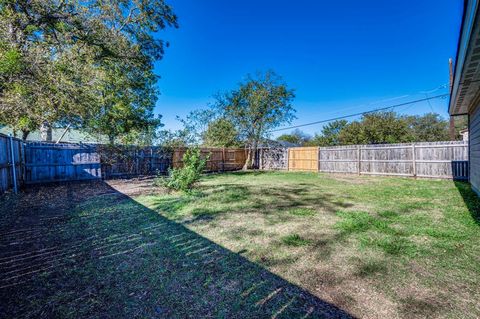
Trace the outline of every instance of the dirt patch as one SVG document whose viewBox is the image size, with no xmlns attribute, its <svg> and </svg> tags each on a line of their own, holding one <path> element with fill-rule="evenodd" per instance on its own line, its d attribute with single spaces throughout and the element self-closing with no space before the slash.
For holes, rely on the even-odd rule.
<svg viewBox="0 0 480 319">
<path fill-rule="evenodd" d="M 5 198 L 0 203 L 2 218 L 0 222 L 0 312 L 4 317 L 54 318 L 87 318 L 172 318 L 225 317 L 234 318 L 299 317 L 352 318 L 347 312 L 276 275 L 236 253 L 232 252 L 177 223 L 170 221 L 125 195 L 156 191 L 147 180 L 103 183 L 72 183 L 31 188 L 12 198 Z"/>
<path fill-rule="evenodd" d="M 111 187 L 116 191 L 124 194 L 128 196 L 146 195 L 157 194 L 164 194 L 168 192 L 164 188 L 155 186 L 153 177 L 145 177 L 143 178 L 122 179 L 110 180 L 104 182 Z"/>
<path fill-rule="evenodd" d="M 478 226 L 452 184 L 445 181 L 426 182 L 409 179 L 358 177 L 345 181 L 316 174 L 270 173 L 256 174 L 247 173 L 206 176 L 193 194 L 169 193 L 153 185 L 151 178 L 41 186 L 28 189 L 16 197 L 2 198 L 0 222 L 0 313 L 15 317 L 190 317 L 193 313 L 198 317 L 346 317 L 353 316 L 365 318 L 478 317 L 479 278 L 478 267 Z M 432 215 L 443 217 L 441 224 Z"/>
</svg>

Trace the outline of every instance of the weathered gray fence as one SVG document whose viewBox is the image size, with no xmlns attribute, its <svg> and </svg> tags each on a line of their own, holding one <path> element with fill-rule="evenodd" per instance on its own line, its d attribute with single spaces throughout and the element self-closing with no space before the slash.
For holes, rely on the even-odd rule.
<svg viewBox="0 0 480 319">
<path fill-rule="evenodd" d="M 15 174 L 16 178 L 17 186 L 20 186 L 22 182 L 22 177 L 23 148 L 23 144 L 20 140 L 6 136 L 7 135 L 0 134 L 0 193 L 14 187 L 14 180 L 13 167 L 15 164 Z M 13 153 L 11 152 L 13 147 Z"/>
<path fill-rule="evenodd" d="M 12 153 L 15 160 L 15 169 L 18 185 L 38 183 L 122 177 L 166 173 L 169 167 L 174 166 L 172 156 L 174 152 L 157 147 L 136 147 L 75 144 L 58 144 L 39 142 L 23 142 L 0 134 L 0 194 L 13 186 L 13 174 Z M 461 142 L 436 142 L 428 143 L 342 146 L 318 148 L 318 171 L 323 172 L 424 177 L 441 178 L 468 179 L 468 144 Z M 284 148 L 265 148 L 258 150 L 255 163 L 260 169 L 271 170 L 287 170 L 293 168 L 304 167 L 289 161 L 306 161 L 296 147 L 298 156 L 289 156 L 291 150 Z M 232 160 L 240 163 L 244 158 L 231 157 L 223 150 L 217 150 L 222 157 L 221 163 Z M 316 148 L 309 148 L 309 154 Z M 238 164 L 238 169 L 243 165 Z M 244 154 L 243 148 L 240 153 Z"/>
<path fill-rule="evenodd" d="M 257 155 L 257 165 L 260 169 L 271 170 L 288 170 L 288 148 L 263 148 L 258 150 Z"/>
<path fill-rule="evenodd" d="M 442 178 L 468 179 L 468 144 L 464 142 L 454 142 L 441 142 L 373 145 L 359 145 L 324 147 L 318 148 L 318 171 L 336 173 L 348 173 L 372 175 L 411 176 L 419 177 Z M 260 169 L 288 169 L 289 165 L 281 159 L 277 164 L 260 165 Z M 277 150 L 263 149 L 259 157 L 273 159 L 280 152 Z"/>
</svg>

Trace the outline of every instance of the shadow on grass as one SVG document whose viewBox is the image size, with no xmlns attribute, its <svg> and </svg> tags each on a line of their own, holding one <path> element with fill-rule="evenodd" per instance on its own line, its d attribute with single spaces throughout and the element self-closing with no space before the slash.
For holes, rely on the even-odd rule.
<svg viewBox="0 0 480 319">
<path fill-rule="evenodd" d="M 194 216 L 182 222 L 186 224 L 213 220 L 224 214 L 241 213 L 258 213 L 268 216 L 269 222 L 274 223 L 287 222 L 291 219 L 303 215 L 304 218 L 315 215 L 317 211 L 332 213 L 354 206 L 350 202 L 339 202 L 334 194 L 330 194 L 312 189 L 312 185 L 302 185 L 288 186 L 284 185 L 263 187 L 254 185 L 248 186 L 236 183 L 219 184 L 198 186 L 199 193 L 195 195 L 178 195 L 171 197 L 158 197 L 152 200 L 152 208 L 163 213 L 167 216 L 176 219 L 181 219 L 188 215 Z"/>
<path fill-rule="evenodd" d="M 454 181 L 455 185 L 457 189 L 462 197 L 472 217 L 477 224 L 480 225 L 480 198 L 472 189 L 470 184 L 466 182 Z"/>
<path fill-rule="evenodd" d="M 222 317 L 231 318 L 302 318 L 307 317 L 352 318 L 348 313 L 242 257 L 239 252 L 230 251 L 179 224 L 169 220 L 103 183 L 73 183 L 60 186 L 46 186 L 30 190 L 12 202 L 4 202 L 0 206 L 7 213 L 0 223 L 0 313 L 6 317 L 24 317 L 47 318 L 53 317 L 152 318 Z M 29 208 L 32 205 L 36 206 L 34 216 Z M 48 201 L 38 201 L 49 193 Z M 172 200 L 169 205 L 182 205 Z"/>
</svg>

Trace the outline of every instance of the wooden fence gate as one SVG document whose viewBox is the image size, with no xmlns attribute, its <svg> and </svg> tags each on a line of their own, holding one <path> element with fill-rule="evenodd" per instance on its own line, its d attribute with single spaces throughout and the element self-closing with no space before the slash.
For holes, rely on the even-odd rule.
<svg viewBox="0 0 480 319">
<path fill-rule="evenodd" d="M 296 147 L 288 149 L 288 170 L 293 171 L 318 171 L 318 163 L 319 165 L 318 158 L 318 147 Z"/>
<path fill-rule="evenodd" d="M 100 157 L 95 147 L 82 144 L 52 144 L 51 143 L 25 143 L 25 183 L 30 184 L 34 183 L 55 182 L 79 180 L 101 179 L 101 168 Z"/>
</svg>

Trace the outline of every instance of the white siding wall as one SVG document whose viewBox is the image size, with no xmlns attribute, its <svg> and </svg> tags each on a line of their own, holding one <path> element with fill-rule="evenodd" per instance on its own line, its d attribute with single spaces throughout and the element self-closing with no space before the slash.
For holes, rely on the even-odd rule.
<svg viewBox="0 0 480 319">
<path fill-rule="evenodd" d="M 470 181 L 472 186 L 476 192 L 480 195 L 480 107 L 478 104 L 470 114 L 470 124 L 469 128 L 470 146 L 470 157 L 469 155 L 470 163 Z"/>
</svg>

